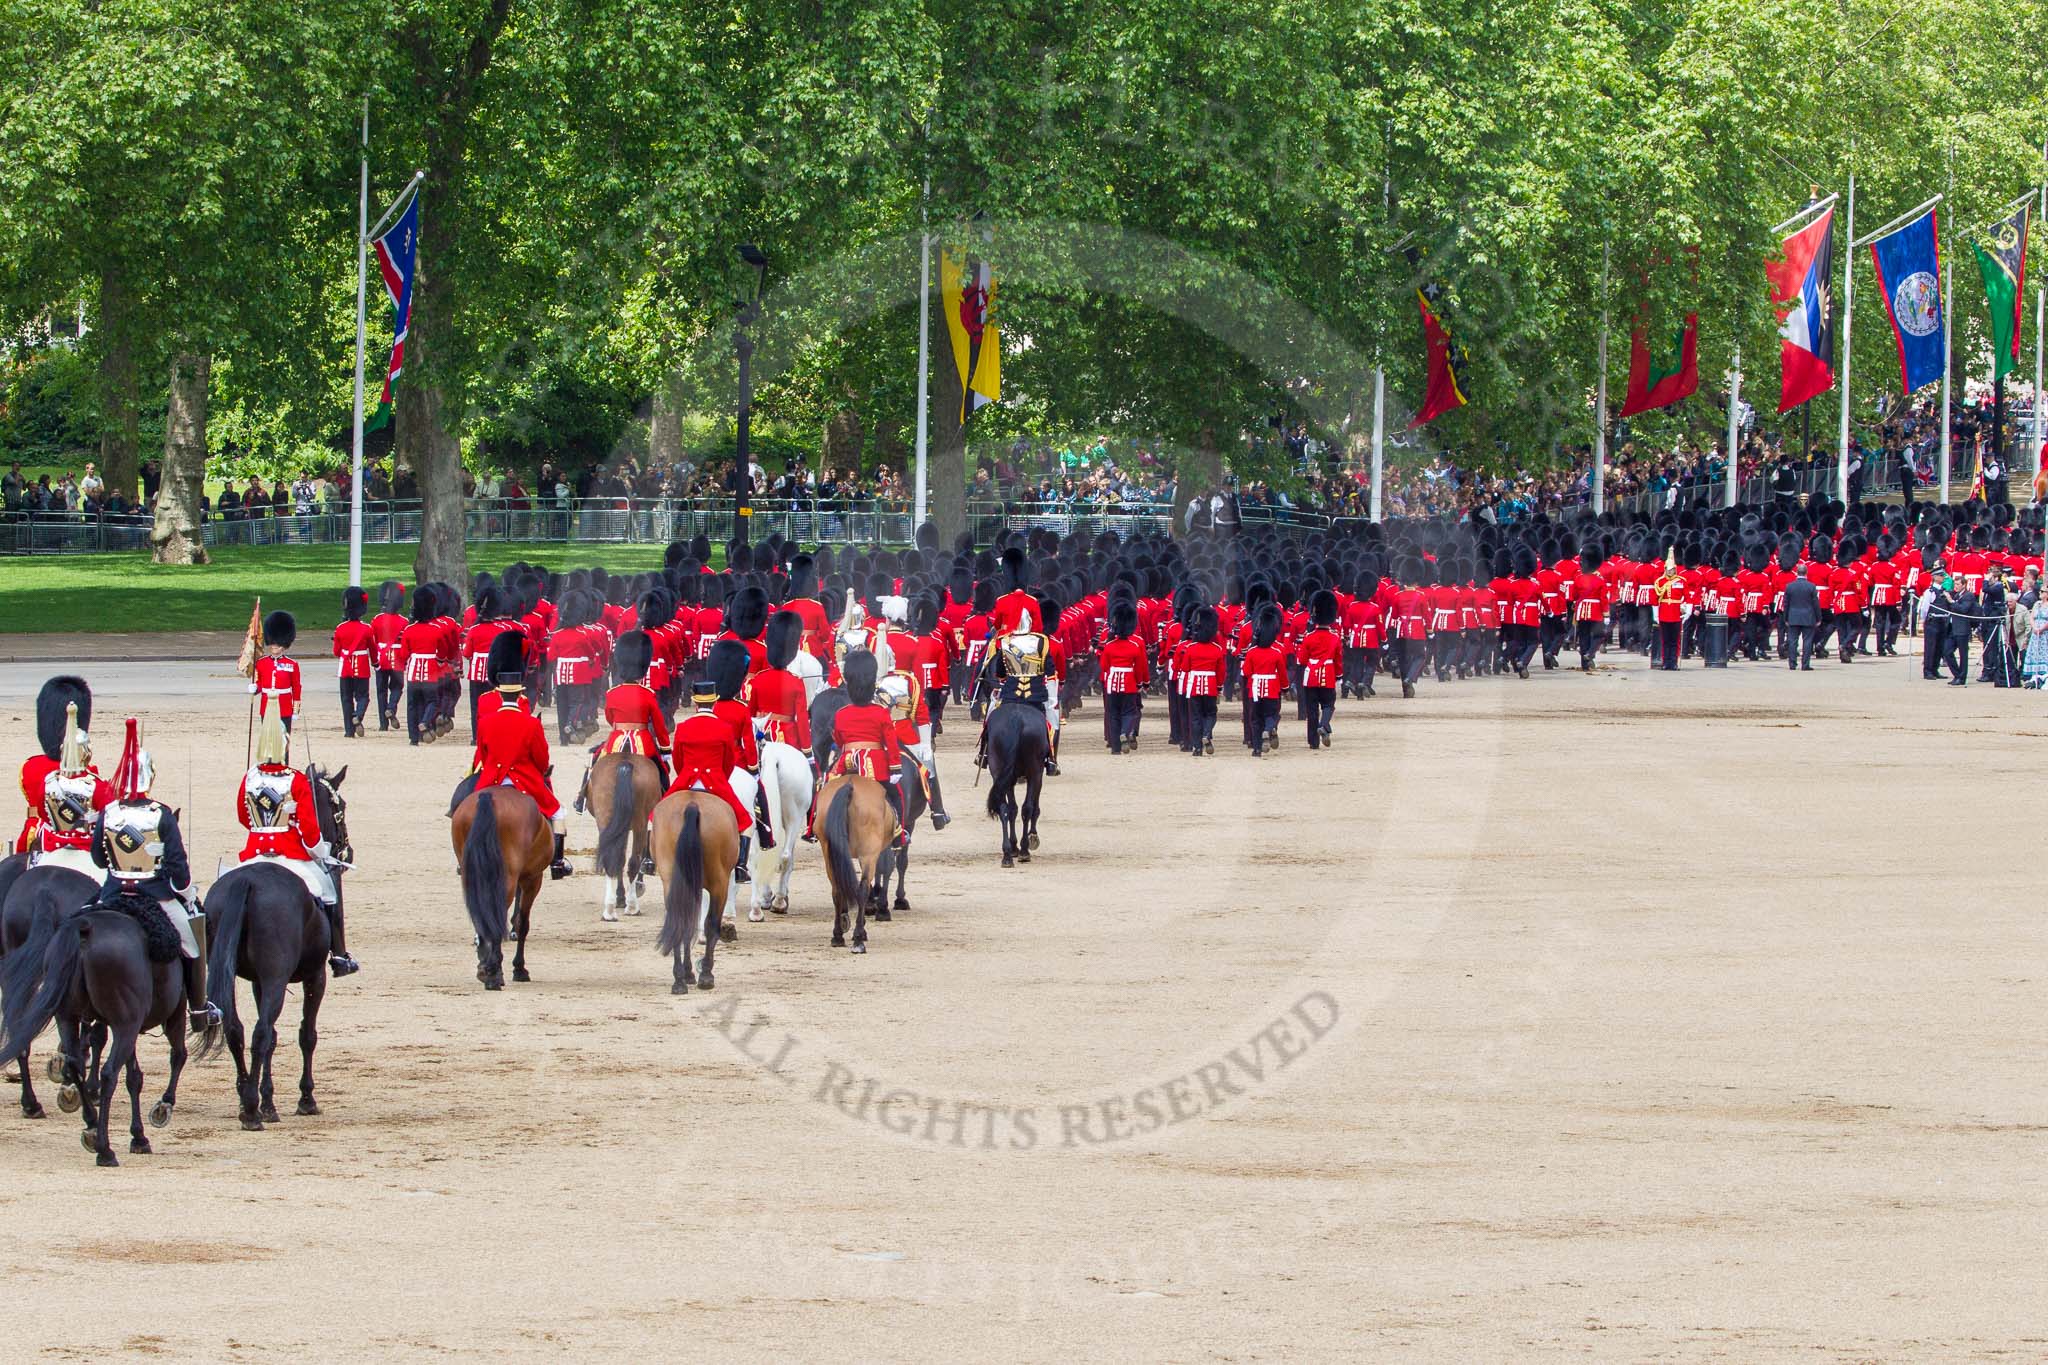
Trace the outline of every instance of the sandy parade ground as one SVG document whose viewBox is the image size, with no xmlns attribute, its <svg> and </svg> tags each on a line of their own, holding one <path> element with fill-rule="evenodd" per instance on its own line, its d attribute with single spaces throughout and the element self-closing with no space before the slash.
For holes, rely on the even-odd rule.
<svg viewBox="0 0 2048 1365">
<path fill-rule="evenodd" d="M 866 958 L 828 948 L 829 902 L 816 849 L 801 848 L 792 916 L 741 926 L 711 993 L 672 999 L 652 917 L 601 924 L 589 868 L 542 891 L 528 986 L 480 990 L 441 810 L 469 755 L 465 735 L 413 750 L 397 734 L 342 740 L 326 669 L 309 662 L 311 758 L 348 768 L 351 943 L 367 970 L 329 988 L 316 1067 L 323 1115 L 243 1133 L 225 1058 L 188 1070 L 176 1121 L 117 1171 L 96 1170 L 65 1114 L 34 1123 L 0 1107 L 0 1267 L 12 1300 L 0 1358 L 31 1359 L 878 1359 L 2048 1359 L 2047 895 L 2029 817 L 2048 726 L 2036 694 L 1925 684 L 1913 659 L 1654 674 L 1632 656 L 1599 671 L 1460 682 L 1340 707 L 1334 752 L 1308 754 L 1291 719 L 1281 755 L 1257 763 L 1236 747 L 1232 705 L 1210 761 L 1169 751 L 1155 700 L 1138 756 L 1109 757 L 1092 701 L 1062 749 L 1067 774 L 1048 783 L 1040 859 L 1006 873 L 971 782 L 964 718 L 940 742 L 955 826 L 917 838 L 907 913 L 876 927 Z M 245 757 L 246 694 L 226 663 L 91 665 L 103 762 L 118 752 L 119 717 L 138 711 L 204 879 L 240 846 L 230 802 Z M 0 664 L 0 726 L 9 772 L 29 750 L 34 692 L 50 663 Z M 294 991 L 277 1066 L 296 1077 Z M 145 1041 L 149 1097 L 163 1085 L 163 1044 Z M 583 756 L 558 753 L 557 790 L 572 792 Z M 575 816 L 570 846 L 589 850 L 595 827 Z"/>
</svg>

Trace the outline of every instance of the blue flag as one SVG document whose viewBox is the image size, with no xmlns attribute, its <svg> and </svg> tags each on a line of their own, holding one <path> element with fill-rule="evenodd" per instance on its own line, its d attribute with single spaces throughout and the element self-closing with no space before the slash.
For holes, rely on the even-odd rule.
<svg viewBox="0 0 2048 1365">
<path fill-rule="evenodd" d="M 379 430 L 391 420 L 396 384 L 402 372 L 417 254 L 419 215 L 419 196 L 415 194 L 406 209 L 384 233 L 372 241 L 379 268 L 394 309 L 395 321 L 395 338 L 383 392 L 377 407 L 365 424 L 365 431 Z"/>
<path fill-rule="evenodd" d="M 1945 359 L 1945 318 L 1939 282 L 1939 251 L 1936 212 L 1932 207 L 1925 214 L 1870 244 L 1879 287 L 1889 314 L 1899 351 L 1904 392 L 1909 394 L 1941 378 Z"/>
</svg>

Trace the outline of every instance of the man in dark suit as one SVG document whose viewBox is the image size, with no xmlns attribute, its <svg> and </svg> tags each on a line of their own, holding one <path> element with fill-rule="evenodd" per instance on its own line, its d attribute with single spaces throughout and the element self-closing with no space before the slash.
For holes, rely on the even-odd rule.
<svg viewBox="0 0 2048 1365">
<path fill-rule="evenodd" d="M 1819 590 L 1811 578 L 1815 567 L 1809 564 L 1806 576 L 1795 579 L 1786 586 L 1784 594 L 1784 621 L 1787 634 L 1788 669 L 1810 670 L 1815 633 L 1821 619 Z"/>
<path fill-rule="evenodd" d="M 1943 659 L 1951 674 L 1950 686 L 1967 686 L 1969 663 L 1969 649 L 1976 627 L 1976 618 L 1982 614 L 1978 596 L 1969 591 L 1966 583 L 1958 583 L 1945 622 Z"/>
</svg>

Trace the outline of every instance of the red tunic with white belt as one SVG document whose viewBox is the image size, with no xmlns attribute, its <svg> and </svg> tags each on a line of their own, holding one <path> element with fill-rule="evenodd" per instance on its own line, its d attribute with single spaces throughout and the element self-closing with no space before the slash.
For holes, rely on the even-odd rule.
<svg viewBox="0 0 2048 1365">
<path fill-rule="evenodd" d="M 854 771 L 886 784 L 898 775 L 900 768 L 900 741 L 887 707 L 871 704 L 863 706 L 846 705 L 834 717 L 833 737 L 837 752 L 829 777 Z"/>
<path fill-rule="evenodd" d="M 1186 642 L 1181 647 L 1177 663 L 1177 671 L 1180 695 L 1190 698 L 1216 697 L 1220 694 L 1221 684 L 1227 665 L 1227 655 L 1222 645 L 1211 642 Z"/>
<path fill-rule="evenodd" d="M 302 694 L 302 681 L 298 664 L 286 655 L 265 655 L 255 661 L 252 683 L 260 697 L 258 716 L 266 715 L 273 700 L 277 703 L 281 717 L 288 720 L 293 717 Z"/>
<path fill-rule="evenodd" d="M 396 613 L 384 612 L 374 617 L 369 624 L 375 642 L 373 657 L 374 668 L 383 671 L 403 671 L 404 661 L 400 639 L 407 625 L 406 617 Z"/>
<path fill-rule="evenodd" d="M 1334 688 L 1338 685 L 1342 664 L 1342 650 L 1336 631 L 1327 627 L 1319 627 L 1309 631 L 1301 640 L 1294 657 L 1301 669 L 1301 686 L 1305 688 Z"/>
<path fill-rule="evenodd" d="M 769 739 L 793 746 L 806 753 L 810 752 L 812 736 L 804 685 L 801 679 L 788 670 L 771 668 L 754 675 L 746 683 L 741 696 L 750 707 L 752 715 L 764 721 Z"/>
<path fill-rule="evenodd" d="M 368 679 L 371 674 L 376 643 L 374 634 L 369 625 L 360 620 L 345 620 L 335 627 L 332 637 L 332 651 L 337 660 L 337 677 L 347 679 Z"/>
<path fill-rule="evenodd" d="M 1137 634 L 1105 641 L 1099 652 L 1098 665 L 1105 693 L 1111 695 L 1129 695 L 1141 692 L 1151 679 L 1150 662 L 1145 644 Z"/>
</svg>

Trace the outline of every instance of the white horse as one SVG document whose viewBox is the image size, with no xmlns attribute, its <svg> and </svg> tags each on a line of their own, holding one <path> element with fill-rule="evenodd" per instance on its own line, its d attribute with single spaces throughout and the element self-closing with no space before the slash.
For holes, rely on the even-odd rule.
<svg viewBox="0 0 2048 1365">
<path fill-rule="evenodd" d="M 757 838 L 750 848 L 751 902 L 747 918 L 754 923 L 762 920 L 764 909 L 781 915 L 789 910 L 789 890 L 799 838 L 797 827 L 803 823 L 811 805 L 814 788 L 814 776 L 809 757 L 791 745 L 761 737 L 757 728 L 761 780 L 776 839 L 776 848 L 764 850 Z"/>
</svg>

